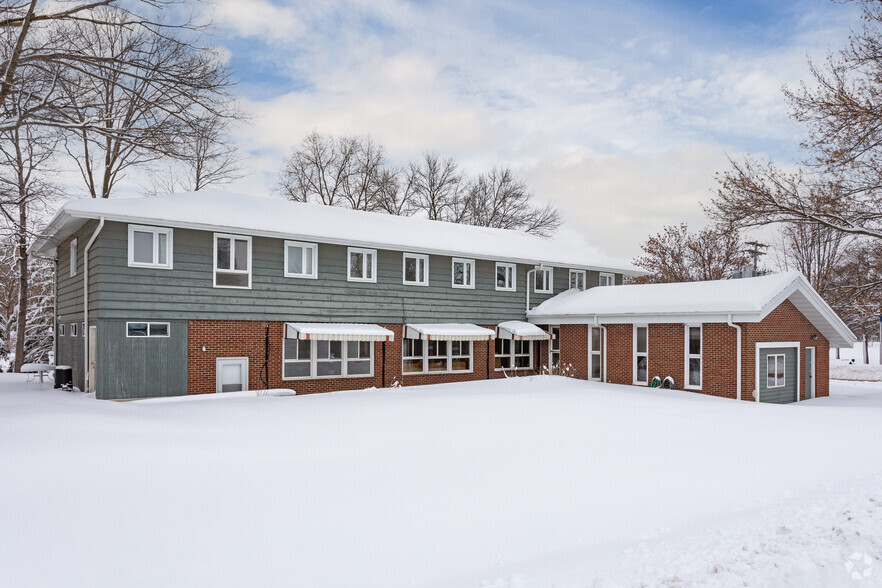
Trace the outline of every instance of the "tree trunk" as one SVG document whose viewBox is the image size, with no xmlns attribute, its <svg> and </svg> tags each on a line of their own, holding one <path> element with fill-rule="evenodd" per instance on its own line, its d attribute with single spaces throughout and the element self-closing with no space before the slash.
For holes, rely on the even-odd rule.
<svg viewBox="0 0 882 588">
<path fill-rule="evenodd" d="M 835 357 L 837 360 L 840 359 L 840 349 L 841 348 L 837 347 L 835 349 Z"/>
<path fill-rule="evenodd" d="M 869 363 L 869 341 L 867 335 L 864 335 L 863 340 L 863 363 L 868 366 Z"/>
<path fill-rule="evenodd" d="M 19 296 L 16 335 L 14 372 L 20 372 L 25 358 L 25 348 L 27 321 L 29 280 L 28 269 L 27 234 L 27 209 L 23 198 L 19 205 L 18 249 L 20 278 L 19 283 Z"/>
</svg>

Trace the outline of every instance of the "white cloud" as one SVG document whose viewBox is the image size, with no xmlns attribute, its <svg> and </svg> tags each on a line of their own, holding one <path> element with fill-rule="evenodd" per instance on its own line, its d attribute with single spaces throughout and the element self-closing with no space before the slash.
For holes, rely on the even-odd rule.
<svg viewBox="0 0 882 588">
<path fill-rule="evenodd" d="M 237 36 L 246 37 L 257 37 L 273 41 L 282 41 L 289 40 L 302 34 L 305 29 L 304 24 L 292 9 L 279 7 L 266 0 L 216 0 L 213 5 L 213 15 L 215 23 L 231 31 Z"/>
</svg>

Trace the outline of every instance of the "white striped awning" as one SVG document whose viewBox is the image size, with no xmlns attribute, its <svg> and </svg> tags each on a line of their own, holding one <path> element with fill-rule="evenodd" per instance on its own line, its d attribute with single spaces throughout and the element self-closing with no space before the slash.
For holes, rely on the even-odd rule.
<svg viewBox="0 0 882 588">
<path fill-rule="evenodd" d="M 444 340 L 459 341 L 492 340 L 495 335 L 493 330 L 484 328 L 474 324 L 458 323 L 441 323 L 437 324 L 406 324 L 406 338 L 414 339 L 433 340 L 439 341 Z"/>
<path fill-rule="evenodd" d="M 497 325 L 497 337 L 503 339 L 510 339 L 523 341 L 542 340 L 549 340 L 551 335 L 536 325 L 521 321 L 507 321 Z"/>
<path fill-rule="evenodd" d="M 394 341 L 394 332 L 375 324 L 335 323 L 286 323 L 286 339 L 352 341 Z"/>
</svg>

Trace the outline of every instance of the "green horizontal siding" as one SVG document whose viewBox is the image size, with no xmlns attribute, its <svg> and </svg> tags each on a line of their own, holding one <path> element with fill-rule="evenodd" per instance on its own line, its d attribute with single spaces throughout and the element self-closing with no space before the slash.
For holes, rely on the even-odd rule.
<svg viewBox="0 0 882 588">
<path fill-rule="evenodd" d="M 760 385 L 760 401 L 770 403 L 791 403 L 797 401 L 797 348 L 791 347 L 782 348 L 760 348 L 760 363 L 759 367 Z M 767 385 L 767 356 L 777 354 L 785 354 L 785 386 L 769 389 Z"/>
<path fill-rule="evenodd" d="M 283 240 L 260 237 L 253 237 L 253 262 L 252 289 L 213 288 L 213 232 L 174 229 L 173 270 L 130 268 L 127 264 L 127 225 L 108 222 L 93 247 L 90 265 L 97 286 L 89 291 L 99 317 L 106 319 L 157 319 L 346 321 L 359 322 L 461 322 L 492 323 L 524 317 L 526 276 L 532 265 L 517 265 L 517 292 L 496 292 L 495 287 L 495 261 L 476 260 L 476 289 L 451 288 L 451 256 L 430 255 L 429 286 L 407 286 L 402 284 L 402 252 L 379 250 L 376 283 L 347 282 L 347 247 L 338 245 L 318 244 L 318 279 L 285 278 L 283 274 L 284 257 Z M 554 295 L 568 288 L 569 268 L 554 268 Z M 550 298 L 548 294 L 531 293 L 531 306 Z M 599 278 L 596 272 L 588 272 L 588 285 L 596 285 Z"/>
</svg>

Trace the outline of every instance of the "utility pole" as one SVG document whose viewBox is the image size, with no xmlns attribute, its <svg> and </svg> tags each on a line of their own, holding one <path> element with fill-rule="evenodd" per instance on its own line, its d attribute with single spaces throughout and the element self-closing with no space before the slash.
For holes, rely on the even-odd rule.
<svg viewBox="0 0 882 588">
<path fill-rule="evenodd" d="M 744 243 L 747 247 L 744 251 L 752 256 L 754 274 L 758 276 L 758 259 L 760 255 L 764 255 L 765 251 L 768 247 L 768 244 L 763 243 L 756 241 L 748 241 Z"/>
</svg>

